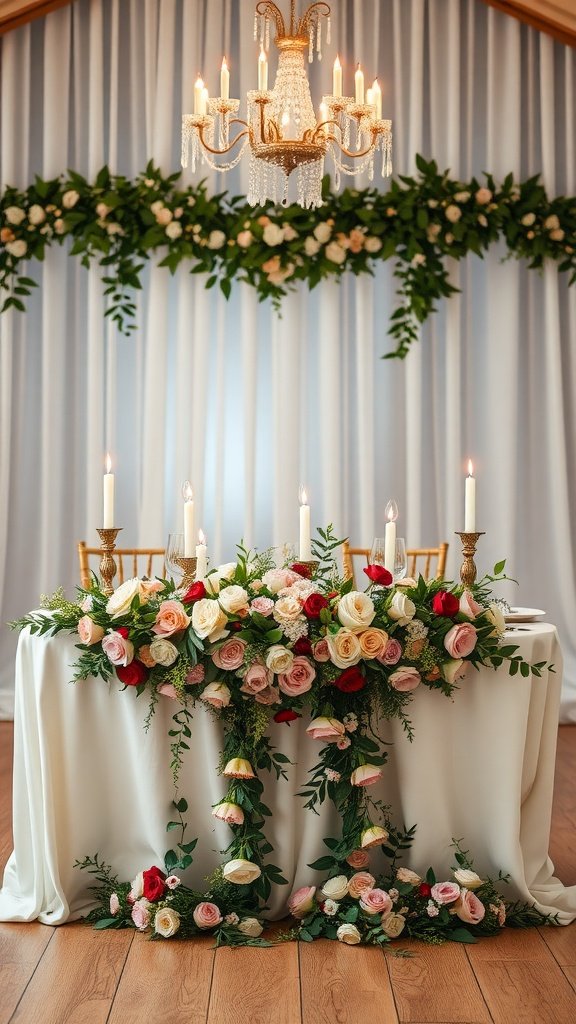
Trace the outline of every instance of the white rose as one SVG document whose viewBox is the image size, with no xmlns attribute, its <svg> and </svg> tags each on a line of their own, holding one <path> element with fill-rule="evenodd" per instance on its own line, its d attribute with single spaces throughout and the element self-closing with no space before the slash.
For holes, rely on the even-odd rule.
<svg viewBox="0 0 576 1024">
<path fill-rule="evenodd" d="M 461 209 L 457 205 L 451 204 L 446 207 L 445 214 L 446 218 L 452 223 L 455 223 L 461 219 L 462 213 Z"/>
<path fill-rule="evenodd" d="M 234 614 L 243 608 L 247 607 L 249 598 L 246 590 L 240 586 L 232 585 L 221 590 L 219 600 L 221 606 L 228 614 Z"/>
<path fill-rule="evenodd" d="M 296 621 L 301 615 L 301 605 L 299 600 L 295 597 L 289 595 L 279 598 L 274 607 L 273 616 L 276 621 L 280 623 L 291 622 Z"/>
<path fill-rule="evenodd" d="M 466 191 L 462 191 L 455 194 L 454 198 L 456 202 L 461 203 L 467 203 L 470 198 L 470 192 Z"/>
<path fill-rule="evenodd" d="M 207 598 L 204 598 L 194 603 L 192 614 L 192 625 L 198 637 L 204 639 L 223 627 L 227 621 L 226 616 L 220 607 L 218 601 Z"/>
<path fill-rule="evenodd" d="M 471 870 L 465 869 L 459 869 L 454 872 L 455 879 L 461 887 L 472 891 L 479 888 L 483 883 L 483 881 L 477 873 Z"/>
<path fill-rule="evenodd" d="M 486 618 L 493 624 L 494 628 L 493 633 L 500 635 L 504 633 L 506 626 L 504 615 L 501 608 L 497 604 L 493 603 L 486 609 L 485 614 Z"/>
<path fill-rule="evenodd" d="M 265 226 L 263 233 L 263 240 L 267 245 L 272 246 L 280 245 L 284 240 L 284 232 L 281 227 L 273 223 L 270 223 Z"/>
<path fill-rule="evenodd" d="M 314 227 L 313 234 L 317 241 L 322 244 L 326 244 L 330 239 L 332 232 L 332 226 L 326 222 L 321 222 Z"/>
<path fill-rule="evenodd" d="M 521 220 L 522 225 L 530 227 L 534 224 L 536 220 L 536 216 L 533 212 L 529 212 L 522 217 Z"/>
<path fill-rule="evenodd" d="M 457 679 L 461 678 L 467 673 L 468 663 L 461 659 L 451 659 L 444 663 L 441 668 L 443 678 L 451 685 L 455 683 Z"/>
<path fill-rule="evenodd" d="M 250 917 L 241 920 L 237 926 L 239 931 L 246 936 L 255 938 L 259 937 L 263 930 L 263 925 L 256 918 Z"/>
<path fill-rule="evenodd" d="M 407 624 L 414 616 L 416 609 L 415 604 L 403 593 L 395 591 L 391 604 L 387 611 L 389 616 L 403 626 Z"/>
<path fill-rule="evenodd" d="M 12 242 L 7 243 L 5 247 L 7 252 L 17 258 L 22 258 L 26 253 L 27 249 L 27 245 L 25 241 L 21 239 L 17 239 Z"/>
<path fill-rule="evenodd" d="M 230 580 L 234 574 L 236 570 L 236 562 L 230 562 L 228 563 L 224 563 L 218 566 L 217 571 L 219 578 L 222 579 Z"/>
<path fill-rule="evenodd" d="M 381 923 L 384 933 L 390 938 L 396 938 L 401 934 L 405 926 L 405 919 L 401 914 L 393 913 L 389 913 L 383 917 Z"/>
<path fill-rule="evenodd" d="M 42 206 L 38 204 L 33 204 L 30 208 L 28 212 L 28 218 L 31 224 L 36 225 L 43 223 L 46 218 L 46 213 Z"/>
<path fill-rule="evenodd" d="M 154 928 L 155 932 L 163 937 L 168 938 L 176 934 L 180 926 L 180 914 L 175 910 L 171 908 L 164 908 L 157 911 L 154 920 Z"/>
<path fill-rule="evenodd" d="M 5 209 L 4 216 L 7 222 L 13 225 L 19 225 L 26 217 L 25 211 L 18 207 L 10 206 Z"/>
<path fill-rule="evenodd" d="M 345 923 L 340 926 L 337 931 L 337 939 L 346 944 L 359 944 L 361 941 L 361 936 L 359 931 L 354 924 Z"/>
<path fill-rule="evenodd" d="M 123 616 L 129 612 L 134 597 L 141 594 L 140 581 L 138 578 L 132 578 L 121 584 L 108 600 L 106 607 L 106 611 L 113 619 Z"/>
<path fill-rule="evenodd" d="M 129 894 L 130 900 L 135 901 L 141 898 L 143 894 L 143 872 L 140 872 L 134 879 L 131 884 L 131 888 Z"/>
<path fill-rule="evenodd" d="M 211 682 L 206 686 L 201 695 L 201 699 L 218 709 L 229 706 L 231 697 L 231 691 L 225 683 Z"/>
<path fill-rule="evenodd" d="M 62 204 L 65 209 L 72 209 L 78 202 L 80 198 L 79 193 L 75 190 L 68 190 L 63 194 L 62 199 Z"/>
<path fill-rule="evenodd" d="M 320 248 L 320 242 L 312 236 L 308 236 L 304 242 L 304 250 L 307 256 L 311 257 L 315 256 L 318 252 Z"/>
<path fill-rule="evenodd" d="M 293 652 L 282 646 L 278 645 L 273 645 L 267 652 L 265 664 L 268 669 L 273 672 L 278 674 L 287 672 L 292 665 L 294 658 Z"/>
<path fill-rule="evenodd" d="M 560 226 L 560 222 L 558 217 L 555 213 L 547 217 L 544 222 L 544 227 L 548 230 L 557 230 Z"/>
<path fill-rule="evenodd" d="M 235 859 L 225 864 L 222 870 L 223 876 L 226 880 L 235 884 L 243 885 L 250 884 L 261 876 L 261 870 L 257 865 L 250 861 L 243 859 Z"/>
<path fill-rule="evenodd" d="M 323 897 L 337 901 L 342 899 L 348 894 L 348 878 L 344 875 L 338 875 L 327 880 L 321 890 Z"/>
<path fill-rule="evenodd" d="M 226 241 L 226 236 L 224 232 L 220 230 L 211 231 L 207 241 L 207 246 L 209 249 L 216 250 L 222 248 Z"/>
<path fill-rule="evenodd" d="M 182 235 L 182 225 L 176 221 L 171 221 L 165 229 L 165 233 L 170 239 L 174 240 Z"/>
<path fill-rule="evenodd" d="M 219 594 L 221 582 L 217 570 L 211 573 L 203 580 L 207 593 L 215 595 Z"/>
<path fill-rule="evenodd" d="M 160 226 L 166 226 L 172 221 L 173 217 L 172 211 L 169 208 L 163 207 L 155 214 L 157 222 Z"/>
<path fill-rule="evenodd" d="M 382 247 L 382 243 L 381 239 L 375 236 L 367 236 L 365 240 L 364 249 L 369 253 L 375 253 L 379 251 Z"/>
<path fill-rule="evenodd" d="M 341 265 L 346 260 L 347 252 L 340 244 L 335 241 L 331 241 L 325 248 L 325 255 L 327 259 L 336 264 Z"/>
<path fill-rule="evenodd" d="M 359 640 L 357 634 L 350 630 L 346 629 L 340 629 L 337 634 L 328 633 L 326 638 L 330 659 L 334 665 L 342 669 L 347 668 L 358 663 L 362 657 L 362 648 Z"/>
<path fill-rule="evenodd" d="M 359 632 L 367 628 L 373 621 L 375 614 L 374 604 L 371 598 L 366 594 L 361 592 L 351 591 L 339 600 L 337 612 L 338 618 L 342 625 L 354 632 Z"/>
<path fill-rule="evenodd" d="M 158 637 L 151 642 L 150 647 L 150 655 L 158 665 L 165 667 L 169 667 L 175 662 L 178 657 L 178 650 L 175 645 L 165 638 Z"/>
<path fill-rule="evenodd" d="M 159 213 L 164 207 L 164 203 L 160 200 L 156 200 L 151 204 L 150 209 L 154 216 L 157 217 Z M 97 210 L 98 213 L 98 207 Z"/>
</svg>

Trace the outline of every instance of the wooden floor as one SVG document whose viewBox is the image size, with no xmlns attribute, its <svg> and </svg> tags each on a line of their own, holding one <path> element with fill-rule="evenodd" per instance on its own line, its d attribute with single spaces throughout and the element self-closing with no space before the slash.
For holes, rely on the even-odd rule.
<svg viewBox="0 0 576 1024">
<path fill-rule="evenodd" d="M 414 955 L 407 960 L 374 949 L 352 948 L 324 940 L 309 944 L 288 943 L 269 949 L 212 950 L 210 938 L 185 943 L 151 942 L 136 932 L 96 932 L 82 923 L 55 928 L 35 924 L 0 924 L 0 1024 L 193 1024 L 439 1024 L 576 1024 L 576 927 L 508 932 L 470 947 L 451 943 L 438 948 L 408 942 Z M 576 726 L 560 728 L 551 852 L 558 876 L 567 884 L 576 884 Z M 0 868 L 5 863 L 12 846 L 10 828 L 11 723 L 0 723 Z"/>
</svg>

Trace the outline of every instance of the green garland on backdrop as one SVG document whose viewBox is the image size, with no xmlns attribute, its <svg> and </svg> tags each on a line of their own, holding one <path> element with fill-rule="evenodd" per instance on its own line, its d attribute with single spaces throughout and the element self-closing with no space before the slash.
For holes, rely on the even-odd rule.
<svg viewBox="0 0 576 1024">
<path fill-rule="evenodd" d="M 84 267 L 96 260 L 103 269 L 108 315 L 125 334 L 134 328 L 134 290 L 140 288 L 144 262 L 158 252 L 158 264 L 174 273 L 182 262 L 189 262 L 191 273 L 208 274 L 206 288 L 218 285 L 227 299 L 236 279 L 254 287 L 261 301 L 269 297 L 278 309 L 284 295 L 301 279 L 312 289 L 324 278 L 339 278 L 347 271 L 372 274 L 375 261 L 395 258 L 399 288 L 389 330 L 396 347 L 387 357 L 405 357 L 418 335 L 418 328 L 436 308 L 438 300 L 458 290 L 450 283 L 447 256 L 459 260 L 471 252 L 481 257 L 491 245 L 503 241 L 510 256 L 527 260 L 529 268 L 540 268 L 549 257 L 576 282 L 576 197 L 549 198 L 538 176 L 517 184 L 510 173 L 499 186 L 491 174 L 463 183 L 438 170 L 437 164 L 416 156 L 418 177 L 398 176 L 385 194 L 371 188 L 332 194 L 328 177 L 324 184 L 325 206 L 309 212 L 296 205 L 252 209 L 243 198 L 223 193 L 209 197 L 204 183 L 178 189 L 179 173 L 164 177 L 152 162 L 133 181 L 102 168 L 92 184 L 75 171 L 48 181 L 38 178 L 23 191 L 7 186 L 0 195 L 0 290 L 8 293 L 0 310 L 21 309 L 36 283 L 22 272 L 26 260 L 43 260 L 47 247 L 71 238 L 70 254 L 79 256 Z"/>
</svg>

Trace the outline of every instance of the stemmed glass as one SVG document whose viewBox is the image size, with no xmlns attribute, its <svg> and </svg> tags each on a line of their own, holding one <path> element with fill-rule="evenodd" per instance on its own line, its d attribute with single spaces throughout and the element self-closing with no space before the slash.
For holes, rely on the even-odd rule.
<svg viewBox="0 0 576 1024">
<path fill-rule="evenodd" d="M 384 566 L 385 562 L 385 537 L 375 537 L 370 552 L 370 564 L 376 564 Z"/>
<path fill-rule="evenodd" d="M 183 533 L 169 533 L 165 557 L 166 565 L 170 572 L 172 578 L 176 584 L 180 583 L 184 574 L 182 566 L 176 561 L 184 555 L 184 537 Z"/>
<path fill-rule="evenodd" d="M 395 582 L 404 578 L 407 573 L 407 556 L 406 552 L 405 539 L 397 536 L 395 548 L 395 556 L 393 576 Z"/>
</svg>

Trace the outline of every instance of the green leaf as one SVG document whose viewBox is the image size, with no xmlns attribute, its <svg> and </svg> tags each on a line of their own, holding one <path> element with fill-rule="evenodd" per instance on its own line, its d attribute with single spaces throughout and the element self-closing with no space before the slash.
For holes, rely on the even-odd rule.
<svg viewBox="0 0 576 1024">
<path fill-rule="evenodd" d="M 493 575 L 498 576 L 503 573 L 506 563 L 506 559 L 496 563 L 493 570 Z"/>
<path fill-rule="evenodd" d="M 478 940 L 468 929 L 462 928 L 457 928 L 450 931 L 449 936 L 450 940 L 463 943 L 468 943 L 475 944 Z"/>
<path fill-rule="evenodd" d="M 102 930 L 118 926 L 118 920 L 115 918 L 104 918 L 95 922 L 93 926 L 95 930 Z"/>
</svg>

